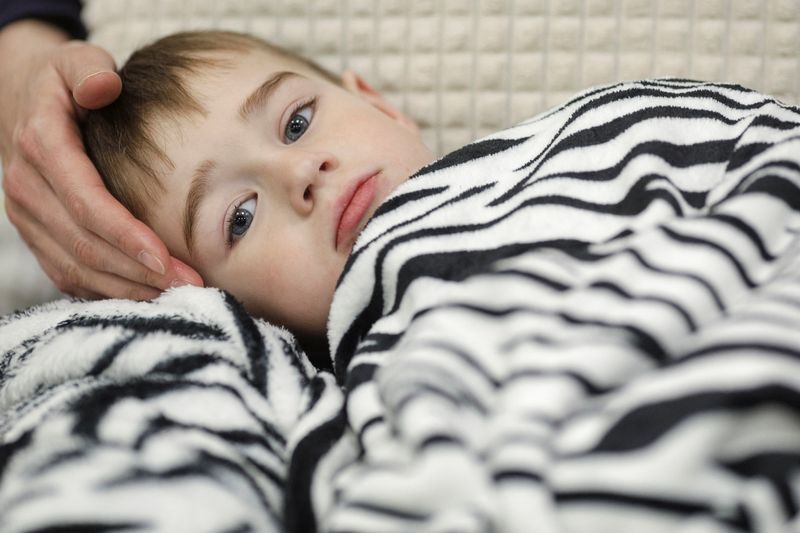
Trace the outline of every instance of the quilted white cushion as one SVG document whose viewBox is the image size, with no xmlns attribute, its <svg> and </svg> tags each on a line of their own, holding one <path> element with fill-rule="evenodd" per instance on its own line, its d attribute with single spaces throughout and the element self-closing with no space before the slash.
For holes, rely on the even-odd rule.
<svg viewBox="0 0 800 533">
<path fill-rule="evenodd" d="M 280 0 L 87 0 L 86 16 L 96 42 L 110 49 L 121 62 L 133 49 L 161 35 L 184 29 L 219 28 L 250 32 L 311 57 L 335 71 L 353 67 L 421 123 L 430 145 L 439 155 L 558 104 L 590 85 L 656 76 L 673 76 L 738 83 L 772 95 L 792 104 L 800 100 L 800 3 L 795 0 L 473 0 L 469 1 L 421 0 Z"/>
</svg>

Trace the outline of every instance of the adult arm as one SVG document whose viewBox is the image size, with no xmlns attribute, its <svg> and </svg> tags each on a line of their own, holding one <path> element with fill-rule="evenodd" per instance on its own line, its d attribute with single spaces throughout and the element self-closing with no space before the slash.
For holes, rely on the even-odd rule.
<svg viewBox="0 0 800 533">
<path fill-rule="evenodd" d="M 164 244 L 145 224 L 135 218 L 108 193 L 98 173 L 86 155 L 81 140 L 78 124 L 82 111 L 106 106 L 119 95 L 121 84 L 111 57 L 106 51 L 81 41 L 70 41 L 66 31 L 41 20 L 22 19 L 0 28 L 0 150 L 4 171 L 3 184 L 7 214 L 35 255 L 44 270 L 60 290 L 81 297 L 124 297 L 136 299 L 153 298 L 161 290 L 177 284 L 203 284 L 199 275 L 185 264 L 171 257 Z"/>
<path fill-rule="evenodd" d="M 72 37 L 78 39 L 85 39 L 87 35 L 86 29 L 81 19 L 82 6 L 80 0 L 4 0 L 0 5 L 0 28 L 18 20 L 33 18 L 47 22 L 62 29 Z"/>
</svg>

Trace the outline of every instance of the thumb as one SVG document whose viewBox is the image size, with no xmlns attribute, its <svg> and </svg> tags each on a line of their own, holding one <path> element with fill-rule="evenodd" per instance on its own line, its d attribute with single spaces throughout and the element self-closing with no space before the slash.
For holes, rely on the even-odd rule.
<svg viewBox="0 0 800 533">
<path fill-rule="evenodd" d="M 81 107 L 88 109 L 95 109 L 103 107 L 114 101 L 120 94 L 122 87 L 122 82 L 117 73 L 114 60 L 108 52 L 100 47 L 76 40 L 65 45 L 54 58 L 55 68 L 72 94 L 74 100 Z"/>
</svg>

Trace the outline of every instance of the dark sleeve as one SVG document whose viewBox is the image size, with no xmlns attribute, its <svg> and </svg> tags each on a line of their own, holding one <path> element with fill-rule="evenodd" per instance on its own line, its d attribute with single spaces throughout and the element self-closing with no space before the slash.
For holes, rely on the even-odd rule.
<svg viewBox="0 0 800 533">
<path fill-rule="evenodd" d="M 0 0 L 0 28 L 12 22 L 26 18 L 33 18 L 45 21 L 61 28 L 74 38 L 85 39 L 87 35 L 86 29 L 81 19 L 81 10 L 82 6 L 80 0 Z"/>
</svg>

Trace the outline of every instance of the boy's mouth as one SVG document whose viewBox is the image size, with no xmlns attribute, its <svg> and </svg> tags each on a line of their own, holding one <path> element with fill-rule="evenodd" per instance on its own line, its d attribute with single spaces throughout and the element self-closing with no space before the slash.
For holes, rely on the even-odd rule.
<svg viewBox="0 0 800 533">
<path fill-rule="evenodd" d="M 351 181 L 336 201 L 334 208 L 334 225 L 335 231 L 334 242 L 336 251 L 345 246 L 350 247 L 354 241 L 362 221 L 372 205 L 375 199 L 377 191 L 377 177 L 380 171 L 374 171 Z"/>
</svg>

